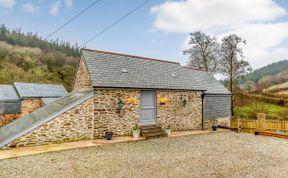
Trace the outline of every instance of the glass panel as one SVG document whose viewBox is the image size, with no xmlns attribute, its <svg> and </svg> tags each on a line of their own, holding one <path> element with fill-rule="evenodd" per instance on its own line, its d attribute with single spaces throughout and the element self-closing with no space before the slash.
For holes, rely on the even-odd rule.
<svg viewBox="0 0 288 178">
<path fill-rule="evenodd" d="M 153 93 L 149 92 L 150 93 L 142 93 L 141 104 L 143 106 L 153 106 L 154 104 L 154 98 Z"/>
<path fill-rule="evenodd" d="M 154 121 L 154 109 L 152 110 L 148 109 L 150 110 L 142 110 L 142 121 Z"/>
</svg>

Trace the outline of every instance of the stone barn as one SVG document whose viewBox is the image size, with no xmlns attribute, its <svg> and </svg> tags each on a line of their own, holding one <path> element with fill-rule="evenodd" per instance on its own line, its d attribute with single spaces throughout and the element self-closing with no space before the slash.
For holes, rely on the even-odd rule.
<svg viewBox="0 0 288 178">
<path fill-rule="evenodd" d="M 137 124 L 143 127 L 148 126 L 152 128 L 160 128 L 171 127 L 172 131 L 181 131 L 205 129 L 209 127 L 213 124 L 230 124 L 230 119 L 231 93 L 209 73 L 184 67 L 178 63 L 143 57 L 88 49 L 82 49 L 77 71 L 74 82 L 74 88 L 71 93 L 50 103 L 35 111 L 1 128 L 0 129 L 0 148 L 5 149 L 12 147 L 39 145 L 72 141 L 102 138 L 105 132 L 110 131 L 115 135 L 131 135 L 131 129 Z"/>
</svg>

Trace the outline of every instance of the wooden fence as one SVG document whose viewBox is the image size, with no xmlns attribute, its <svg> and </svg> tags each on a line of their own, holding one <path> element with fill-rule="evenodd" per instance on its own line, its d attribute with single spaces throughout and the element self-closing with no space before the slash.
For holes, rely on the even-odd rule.
<svg viewBox="0 0 288 178">
<path fill-rule="evenodd" d="M 288 121 L 272 120 L 261 120 L 257 119 L 257 120 L 238 119 L 235 119 L 231 120 L 231 125 L 232 127 L 236 127 L 245 132 L 253 133 L 257 130 L 264 131 L 268 131 L 272 132 L 281 131 L 287 133 L 288 133 Z"/>
</svg>

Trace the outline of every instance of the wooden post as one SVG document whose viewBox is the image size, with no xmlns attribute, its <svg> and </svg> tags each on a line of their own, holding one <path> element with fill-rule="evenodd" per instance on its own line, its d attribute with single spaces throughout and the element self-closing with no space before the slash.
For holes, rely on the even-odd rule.
<svg viewBox="0 0 288 178">
<path fill-rule="evenodd" d="M 284 131 L 286 134 L 286 121 L 284 119 Z"/>
<path fill-rule="evenodd" d="M 258 131 L 262 131 L 266 128 L 264 128 L 264 124 L 266 121 L 266 114 L 264 113 L 257 113 L 257 117 L 256 128 L 255 130 Z"/>
<path fill-rule="evenodd" d="M 238 132 L 242 131 L 241 130 L 241 120 L 239 119 L 237 119 L 237 124 Z"/>
</svg>

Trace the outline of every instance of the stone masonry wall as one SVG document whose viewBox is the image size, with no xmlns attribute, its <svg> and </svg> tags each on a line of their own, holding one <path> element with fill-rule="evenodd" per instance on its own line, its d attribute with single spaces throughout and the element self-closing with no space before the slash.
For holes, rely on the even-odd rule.
<svg viewBox="0 0 288 178">
<path fill-rule="evenodd" d="M 20 114 L 3 114 L 5 115 L 0 115 L 0 128 L 4 126 L 5 125 L 10 124 L 8 123 L 12 122 L 20 117 Z"/>
<path fill-rule="evenodd" d="M 107 131 L 112 131 L 114 135 L 131 135 L 131 130 L 136 123 L 138 123 L 139 115 L 139 109 L 140 91 L 134 90 L 122 89 L 95 89 L 94 102 L 94 118 L 94 138 L 99 138 L 103 136 Z M 120 97 L 125 103 L 123 111 L 119 111 L 117 103 Z"/>
<path fill-rule="evenodd" d="M 221 125 L 230 126 L 231 117 L 230 119 L 230 117 L 226 117 L 224 118 L 212 119 L 204 121 L 204 129 L 211 129 L 212 125 Z"/>
<path fill-rule="evenodd" d="M 43 145 L 47 144 L 68 142 L 73 141 L 93 139 L 93 97 L 83 103 L 50 121 L 39 127 L 35 129 L 23 136 L 15 140 L 1 149 L 7 149 L 11 147 L 34 146 L 39 145 Z"/>
<path fill-rule="evenodd" d="M 21 103 L 21 113 L 17 114 L 8 114 L 0 115 L 0 127 L 4 127 L 3 126 L 8 124 L 12 122 L 17 119 L 29 114 L 30 113 L 39 108 L 43 106 L 45 104 L 39 99 L 23 99 Z"/>
<path fill-rule="evenodd" d="M 21 108 L 21 112 L 20 117 L 22 117 L 29 114 L 39 108 L 43 106 L 45 104 L 40 100 L 42 99 L 26 99 L 22 100 Z"/>
<path fill-rule="evenodd" d="M 90 78 L 88 70 L 84 60 L 82 59 L 80 59 L 79 64 L 76 75 L 74 83 L 73 91 L 92 91 L 93 89 Z"/>
<path fill-rule="evenodd" d="M 102 137 L 104 133 L 108 131 L 112 131 L 116 135 L 131 135 L 131 130 L 134 125 L 139 122 L 140 116 L 139 112 L 140 108 L 140 90 L 118 89 L 95 89 L 94 103 L 95 105 L 94 111 L 95 117 L 94 122 L 94 138 Z M 201 129 L 202 123 L 202 106 L 201 93 L 189 91 L 190 92 L 172 91 L 157 91 L 157 124 L 163 127 L 171 126 L 172 130 L 190 130 Z M 123 113 L 119 113 L 117 109 L 118 98 L 121 98 L 125 103 Z M 187 103 L 184 108 L 180 99 L 182 95 L 183 98 L 187 98 Z M 160 105 L 160 99 L 164 97 L 167 99 L 167 103 L 164 105 Z"/>
<path fill-rule="evenodd" d="M 194 130 L 201 129 L 202 125 L 202 105 L 201 92 L 185 91 L 157 91 L 157 124 L 165 128 L 165 127 L 170 126 L 172 131 L 177 131 Z M 160 103 L 161 98 L 166 100 L 165 104 Z M 186 100 L 187 102 L 185 106 L 183 106 L 183 101 Z"/>
</svg>

